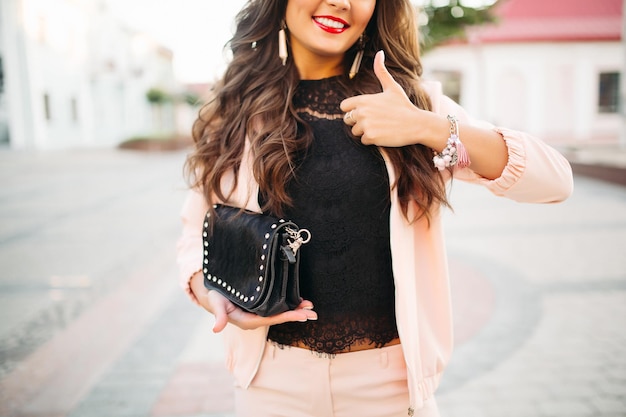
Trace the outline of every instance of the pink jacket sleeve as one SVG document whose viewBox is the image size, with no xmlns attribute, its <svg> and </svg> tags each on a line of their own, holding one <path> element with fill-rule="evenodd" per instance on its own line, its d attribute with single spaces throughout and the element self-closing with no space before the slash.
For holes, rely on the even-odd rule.
<svg viewBox="0 0 626 417">
<path fill-rule="evenodd" d="M 202 269 L 202 262 L 203 258 L 202 247 L 202 233 L 204 217 L 208 208 L 204 195 L 196 190 L 189 191 L 181 211 L 182 227 L 183 225 L 182 233 L 177 243 L 177 263 L 180 271 L 179 280 L 180 285 L 194 302 L 198 302 L 191 290 L 189 284 L 191 278 L 194 274 Z"/>
<path fill-rule="evenodd" d="M 479 121 L 471 118 L 464 109 L 442 93 L 439 83 L 425 83 L 424 87 L 429 92 L 432 102 L 434 112 L 444 115 L 455 115 L 461 123 L 468 123 L 472 125 L 493 129 L 500 134 L 507 145 L 508 151 L 508 162 L 501 176 L 493 180 L 484 179 L 469 168 L 455 170 L 454 177 L 461 180 L 479 184 L 484 186 L 496 195 L 506 197 L 519 202 L 538 203 L 550 203 L 563 201 L 571 195 L 573 188 L 573 177 L 570 164 L 560 153 L 540 140 L 526 133 L 494 126 L 486 122 Z M 459 137 L 462 141 L 462 129 Z"/>
</svg>

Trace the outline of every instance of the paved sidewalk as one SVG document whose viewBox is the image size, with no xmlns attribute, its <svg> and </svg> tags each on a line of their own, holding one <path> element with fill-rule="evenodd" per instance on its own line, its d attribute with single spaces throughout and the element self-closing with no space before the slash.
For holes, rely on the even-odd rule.
<svg viewBox="0 0 626 417">
<path fill-rule="evenodd" d="M 189 302 L 177 286 L 174 246 L 179 230 L 178 212 L 185 194 L 181 174 L 183 152 L 157 153 L 105 150 L 36 153 L 0 151 L 0 361 L 0 417 L 233 417 L 233 382 L 223 366 L 223 351 L 219 338 L 211 333 L 211 317 Z M 496 198 L 481 188 L 455 182 L 451 190 L 456 214 L 446 214 L 447 243 L 450 255 L 457 348 L 438 394 L 442 417 L 563 416 L 626 417 L 626 259 L 623 248 L 626 241 L 626 187 L 577 176 L 575 193 L 569 201 L 558 205 L 527 205 Z"/>
<path fill-rule="evenodd" d="M 557 205 L 525 205 L 491 197 L 480 199 L 482 191 L 459 186 L 455 191 L 456 215 L 450 218 L 447 227 L 451 259 L 464 260 L 482 272 L 494 287 L 496 307 L 488 323 L 470 340 L 457 348 L 438 398 L 445 416 L 626 416 L 626 266 L 623 248 L 626 237 L 626 189 L 577 176 L 575 193 L 567 202 Z"/>
</svg>

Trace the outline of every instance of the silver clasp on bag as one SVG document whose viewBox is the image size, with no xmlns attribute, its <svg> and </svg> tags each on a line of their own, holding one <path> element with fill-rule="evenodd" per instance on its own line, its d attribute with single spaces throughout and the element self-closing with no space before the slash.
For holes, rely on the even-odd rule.
<svg viewBox="0 0 626 417">
<path fill-rule="evenodd" d="M 289 236 L 287 239 L 288 245 L 292 250 L 294 257 L 301 245 L 309 242 L 311 238 L 311 233 L 306 229 L 295 230 L 291 228 L 287 227 L 285 230 Z"/>
</svg>

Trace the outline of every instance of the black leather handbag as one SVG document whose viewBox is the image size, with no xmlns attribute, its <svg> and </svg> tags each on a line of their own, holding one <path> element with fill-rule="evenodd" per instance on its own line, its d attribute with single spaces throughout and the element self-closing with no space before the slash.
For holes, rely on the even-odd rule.
<svg viewBox="0 0 626 417">
<path fill-rule="evenodd" d="M 225 205 L 214 205 L 214 215 L 209 211 L 206 216 L 203 231 L 203 261 L 204 287 L 218 291 L 236 305 L 247 311 L 263 316 L 270 316 L 294 309 L 301 303 L 299 279 L 300 246 L 308 242 L 311 237 L 309 230 L 299 228 L 295 223 L 263 214 L 256 213 Z"/>
</svg>

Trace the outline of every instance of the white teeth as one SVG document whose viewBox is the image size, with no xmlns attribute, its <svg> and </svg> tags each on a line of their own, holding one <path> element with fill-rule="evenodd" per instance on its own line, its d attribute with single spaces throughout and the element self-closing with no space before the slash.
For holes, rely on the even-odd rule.
<svg viewBox="0 0 626 417">
<path fill-rule="evenodd" d="M 327 18 L 315 18 L 315 20 L 319 23 L 323 25 L 331 28 L 340 29 L 344 28 L 343 24 L 337 21 Z"/>
</svg>

